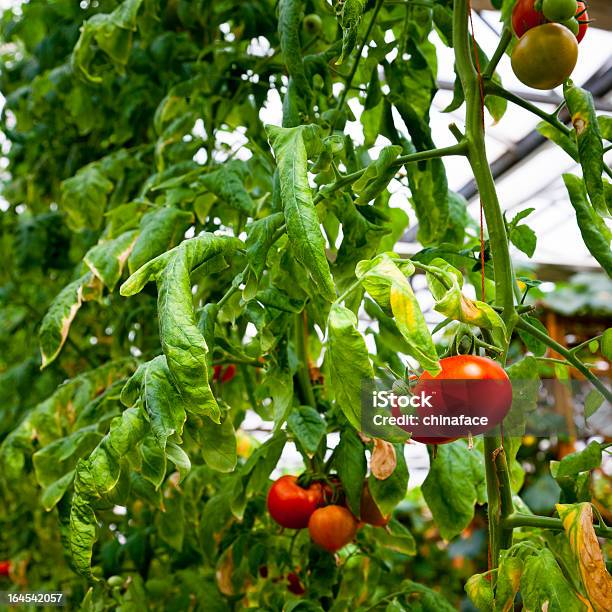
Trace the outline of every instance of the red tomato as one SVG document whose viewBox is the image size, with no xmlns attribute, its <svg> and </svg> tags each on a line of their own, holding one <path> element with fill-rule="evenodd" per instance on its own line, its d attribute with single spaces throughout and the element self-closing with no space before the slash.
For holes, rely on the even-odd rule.
<svg viewBox="0 0 612 612">
<path fill-rule="evenodd" d="M 312 483 L 308 488 L 304 488 L 299 485 L 295 476 L 285 475 L 275 481 L 269 491 L 267 499 L 267 508 L 272 518 L 279 524 L 284 527 L 295 529 L 305 528 L 308 524 L 310 518 L 314 511 L 324 503 L 323 490 L 321 483 L 317 482 Z"/>
<path fill-rule="evenodd" d="M 294 572 L 290 572 L 287 576 L 288 586 L 288 591 L 296 595 L 302 595 L 305 593 L 305 589 L 298 575 Z"/>
<path fill-rule="evenodd" d="M 349 510 L 342 506 L 332 505 L 317 509 L 313 512 L 308 522 L 308 527 L 312 540 L 318 545 L 332 553 L 337 551 L 346 545 L 354 538 L 358 526 L 358 522 Z"/>
<path fill-rule="evenodd" d="M 11 567 L 11 562 L 10 560 L 6 560 L 4 561 L 0 561 L 0 576 L 4 576 L 8 577 L 10 573 Z"/>
<path fill-rule="evenodd" d="M 229 364 L 225 368 L 221 365 L 217 365 L 213 366 L 213 381 L 217 382 L 219 379 L 221 383 L 225 383 L 231 381 L 235 377 L 236 371 L 236 366 L 233 364 Z"/>
<path fill-rule="evenodd" d="M 450 441 L 448 438 L 465 436 L 469 433 L 475 435 L 489 430 L 502 422 L 512 405 L 512 385 L 506 373 L 499 364 L 488 358 L 470 355 L 458 355 L 440 360 L 441 371 L 435 378 L 426 372 L 422 374 L 414 391 L 415 395 L 423 394 L 431 397 L 432 408 L 422 406 L 416 409 L 422 423 L 424 416 L 437 415 L 453 417 L 487 418 L 487 424 L 431 427 L 432 431 L 442 436 L 442 441 L 427 440 L 431 443 L 442 443 Z M 419 441 L 425 441 L 425 438 L 415 438 Z"/>
<path fill-rule="evenodd" d="M 361 521 L 376 526 L 386 526 L 390 520 L 391 516 L 383 516 L 371 495 L 369 488 L 368 482 L 366 481 L 363 486 L 360 507 L 360 515 Z"/>
<path fill-rule="evenodd" d="M 515 5 L 512 12 L 512 26 L 516 36 L 520 38 L 526 32 L 531 29 L 547 22 L 542 12 L 536 10 L 534 6 L 536 0 L 518 0 Z"/>
<path fill-rule="evenodd" d="M 582 0 L 578 0 L 577 5 L 576 15 L 578 15 L 584 11 L 584 13 L 577 18 L 579 25 L 579 30 L 576 37 L 579 44 L 584 37 L 588 28 L 588 23 L 589 19 L 588 14 L 586 10 L 586 4 Z"/>
</svg>

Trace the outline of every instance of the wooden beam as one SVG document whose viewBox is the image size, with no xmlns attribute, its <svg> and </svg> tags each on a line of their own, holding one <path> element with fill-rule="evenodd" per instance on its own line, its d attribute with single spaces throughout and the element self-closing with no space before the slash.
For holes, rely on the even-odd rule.
<svg viewBox="0 0 612 612">
<path fill-rule="evenodd" d="M 593 20 L 592 26 L 598 28 L 608 30 L 612 30 L 612 2 L 609 0 L 587 0 L 588 10 L 590 19 Z M 491 0 L 471 0 L 471 5 L 474 10 L 494 10 L 490 1 Z"/>
</svg>

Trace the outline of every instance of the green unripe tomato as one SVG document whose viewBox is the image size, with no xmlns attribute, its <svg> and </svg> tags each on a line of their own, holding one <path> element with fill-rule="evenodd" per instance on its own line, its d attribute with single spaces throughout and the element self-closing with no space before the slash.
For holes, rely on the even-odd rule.
<svg viewBox="0 0 612 612">
<path fill-rule="evenodd" d="M 579 25 L 578 20 L 572 17 L 570 19 L 560 22 L 563 26 L 567 27 L 575 36 L 578 36 L 579 30 Z"/>
<path fill-rule="evenodd" d="M 530 87 L 543 90 L 552 89 L 564 83 L 570 76 L 576 64 L 578 56 L 578 45 L 576 37 L 565 27 L 557 23 L 549 23 L 528 30 L 519 40 L 512 52 L 511 63 L 513 71 L 521 82 Z"/>
<path fill-rule="evenodd" d="M 123 585 L 125 581 L 123 577 L 121 576 L 115 575 L 111 575 L 107 580 L 108 585 L 112 587 L 119 587 Z"/>
<path fill-rule="evenodd" d="M 303 21 L 303 25 L 306 32 L 312 35 L 318 34 L 322 28 L 322 20 L 320 16 L 314 13 L 312 13 L 305 16 Z"/>
<path fill-rule="evenodd" d="M 576 12 L 577 4 L 576 0 L 543 0 L 542 5 L 542 11 L 544 15 L 549 21 L 558 22 L 566 21 L 574 16 Z"/>
</svg>

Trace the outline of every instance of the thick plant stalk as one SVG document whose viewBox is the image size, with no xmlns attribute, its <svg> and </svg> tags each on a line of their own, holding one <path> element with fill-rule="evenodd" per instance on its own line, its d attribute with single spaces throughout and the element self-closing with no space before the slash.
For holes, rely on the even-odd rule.
<svg viewBox="0 0 612 612">
<path fill-rule="evenodd" d="M 489 233 L 495 280 L 495 305 L 501 308 L 501 315 L 506 325 L 509 338 L 518 317 L 514 306 L 512 269 L 505 226 L 495 186 L 486 155 L 484 124 L 484 115 L 479 78 L 472 60 L 471 40 L 468 31 L 468 0 L 455 0 L 453 15 L 453 43 L 456 69 L 462 85 L 466 102 L 466 138 L 468 150 L 468 157 L 479 192 Z M 512 539 L 512 526 L 502 525 L 502 520 L 513 512 L 512 497 L 507 461 L 499 435 L 484 439 L 489 519 L 489 545 L 491 569 L 497 567 L 500 550 L 509 546 Z M 505 359 L 505 351 L 501 358 Z"/>
</svg>

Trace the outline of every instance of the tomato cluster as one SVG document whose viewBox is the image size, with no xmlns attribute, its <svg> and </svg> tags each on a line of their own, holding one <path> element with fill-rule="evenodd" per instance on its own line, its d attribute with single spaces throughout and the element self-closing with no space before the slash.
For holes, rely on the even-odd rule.
<svg viewBox="0 0 612 612">
<path fill-rule="evenodd" d="M 551 89 L 560 85 L 568 79 L 576 64 L 578 56 L 578 44 L 583 38 L 588 28 L 588 15 L 585 2 L 581 0 L 518 0 L 513 9 L 512 16 L 512 27 L 519 40 L 512 53 L 512 68 L 518 79 L 525 84 L 536 89 Z"/>
<path fill-rule="evenodd" d="M 281 526 L 294 529 L 308 528 L 312 540 L 327 551 L 334 553 L 353 540 L 360 523 L 345 504 L 344 495 L 338 477 L 331 476 L 328 484 L 316 481 L 304 487 L 300 485 L 297 477 L 288 475 L 276 480 L 271 487 L 267 499 L 267 506 L 270 516 Z M 377 526 L 385 526 L 391 518 L 383 516 L 371 495 L 366 481 L 363 487 L 360 508 L 361 522 Z"/>
</svg>

